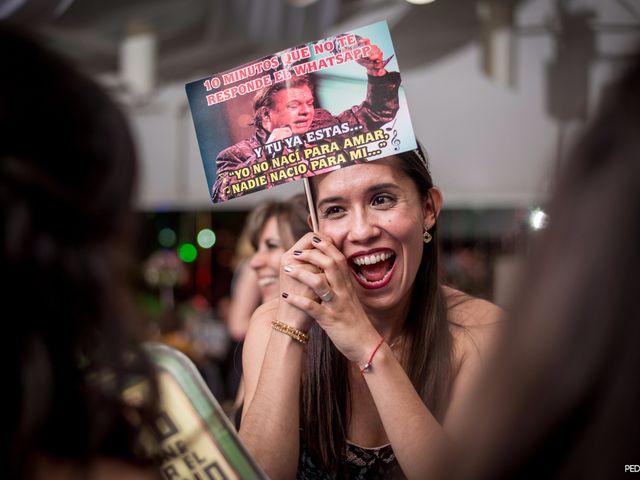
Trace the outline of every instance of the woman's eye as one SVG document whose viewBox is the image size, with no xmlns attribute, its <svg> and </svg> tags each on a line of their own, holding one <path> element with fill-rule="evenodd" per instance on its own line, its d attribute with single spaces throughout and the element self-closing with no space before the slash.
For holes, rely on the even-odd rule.
<svg viewBox="0 0 640 480">
<path fill-rule="evenodd" d="M 338 206 L 330 206 L 323 210 L 323 217 L 325 218 L 329 218 L 338 216 L 344 212 L 343 208 Z"/>
<path fill-rule="evenodd" d="M 377 206 L 387 206 L 392 205 L 394 201 L 393 197 L 387 194 L 383 194 L 379 195 L 376 195 L 372 200 L 372 205 Z"/>
</svg>

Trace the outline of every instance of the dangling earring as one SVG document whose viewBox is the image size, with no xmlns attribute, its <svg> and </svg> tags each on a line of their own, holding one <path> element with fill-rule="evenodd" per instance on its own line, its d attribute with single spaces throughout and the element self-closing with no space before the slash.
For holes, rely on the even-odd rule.
<svg viewBox="0 0 640 480">
<path fill-rule="evenodd" d="M 429 232 L 426 226 L 424 227 L 423 240 L 425 244 L 427 244 L 432 241 L 432 236 Z"/>
</svg>

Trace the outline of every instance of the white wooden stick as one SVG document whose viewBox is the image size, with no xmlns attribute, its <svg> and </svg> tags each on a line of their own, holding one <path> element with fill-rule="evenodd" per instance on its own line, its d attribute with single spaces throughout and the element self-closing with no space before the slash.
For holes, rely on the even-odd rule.
<svg viewBox="0 0 640 480">
<path fill-rule="evenodd" d="M 312 223 L 313 231 L 317 233 L 318 231 L 318 221 L 310 185 L 308 177 L 304 177 L 303 180 L 308 205 Z"/>
</svg>

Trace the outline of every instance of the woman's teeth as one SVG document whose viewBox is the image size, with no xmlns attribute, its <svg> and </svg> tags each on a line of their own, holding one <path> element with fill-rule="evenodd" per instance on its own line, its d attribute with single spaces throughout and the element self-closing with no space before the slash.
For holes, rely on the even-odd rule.
<svg viewBox="0 0 640 480">
<path fill-rule="evenodd" d="M 385 252 L 378 254 L 358 257 L 353 259 L 354 263 L 359 266 L 366 265 L 372 265 L 388 259 L 394 254 L 390 252 Z"/>
<path fill-rule="evenodd" d="M 258 284 L 260 287 L 264 287 L 272 284 L 276 282 L 276 277 L 263 277 L 258 279 Z"/>
</svg>

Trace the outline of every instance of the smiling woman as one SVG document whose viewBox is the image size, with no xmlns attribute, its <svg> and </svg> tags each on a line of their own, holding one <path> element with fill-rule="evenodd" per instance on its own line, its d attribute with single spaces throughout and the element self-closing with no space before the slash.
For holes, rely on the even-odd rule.
<svg viewBox="0 0 640 480">
<path fill-rule="evenodd" d="M 240 267 L 238 276 L 234 283 L 233 296 L 230 315 L 234 337 L 241 341 L 244 337 L 249 319 L 259 304 L 278 298 L 279 290 L 280 260 L 285 251 L 292 246 L 294 242 L 310 230 L 307 222 L 308 212 L 304 195 L 297 195 L 284 202 L 275 201 L 263 203 L 251 212 L 246 221 L 244 234 L 252 245 L 254 253 L 249 262 Z M 234 403 L 236 411 L 235 416 L 241 411 L 244 395 L 243 380 L 242 380 Z M 256 293 L 256 282 L 259 291 Z"/>
<path fill-rule="evenodd" d="M 322 178 L 316 184 L 321 229 L 343 253 L 354 277 L 362 288 L 369 290 L 381 290 L 376 293 L 378 297 L 384 293 L 398 295 L 408 299 L 408 288 L 413 282 L 422 256 L 423 232 L 433 227 L 442 202 L 440 191 L 436 188 L 430 188 L 426 197 L 422 200 L 410 177 L 400 169 L 400 160 L 394 156 L 380 161 L 366 164 L 355 170 L 345 169 Z M 364 305 L 371 301 L 372 291 L 360 298 Z M 398 304 L 398 299 L 388 299 L 383 306 Z M 382 291 L 393 279 L 399 288 L 388 288 Z"/>
<path fill-rule="evenodd" d="M 268 202 L 261 205 L 254 210 L 247 219 L 248 237 L 255 251 L 249 265 L 256 272 L 262 300 L 263 303 L 276 298 L 279 292 L 280 257 L 302 236 L 310 230 L 307 221 L 308 212 L 304 195 L 297 195 L 285 202 Z"/>
<path fill-rule="evenodd" d="M 311 180 L 319 218 L 319 232 L 305 235 L 280 260 L 280 297 L 257 310 L 247 336 L 244 360 L 246 379 L 246 406 L 239 433 L 264 469 L 274 478 L 436 478 L 467 395 L 491 340 L 499 312 L 494 306 L 443 286 L 440 280 L 436 225 L 442 202 L 441 190 L 433 186 L 423 151 L 415 151 L 335 171 Z"/>
</svg>

